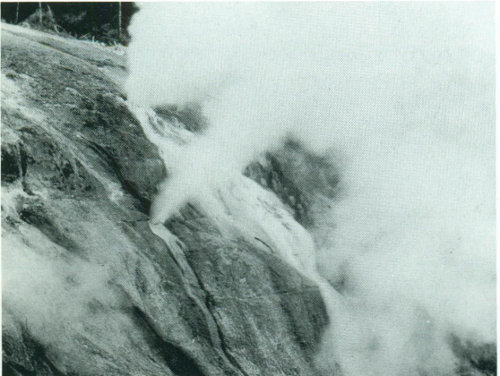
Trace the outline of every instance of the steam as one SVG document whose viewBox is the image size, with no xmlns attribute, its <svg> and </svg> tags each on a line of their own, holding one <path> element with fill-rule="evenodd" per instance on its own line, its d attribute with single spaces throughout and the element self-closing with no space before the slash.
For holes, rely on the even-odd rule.
<svg viewBox="0 0 500 376">
<path fill-rule="evenodd" d="M 316 227 L 311 230 L 320 275 L 312 275 L 321 286 L 332 319 L 317 361 L 326 368 L 340 367 L 344 375 L 407 375 L 452 373 L 457 362 L 447 344 L 451 333 L 479 342 L 495 342 L 494 163 L 494 72 L 493 5 L 485 3 L 292 3 L 173 3 L 143 5 L 131 24 L 132 43 L 128 49 L 130 76 L 126 86 L 131 105 L 142 107 L 170 104 L 200 104 L 211 126 L 184 146 L 164 145 L 163 154 L 170 174 L 153 206 L 152 223 L 162 223 L 189 201 L 204 205 L 215 192 L 237 180 L 245 166 L 265 152 L 279 149 L 288 138 L 298 139 L 309 151 L 332 158 L 341 172 L 340 193 L 328 210 L 318 204 L 314 211 Z M 320 279 L 325 278 L 342 289 L 338 295 Z"/>
</svg>

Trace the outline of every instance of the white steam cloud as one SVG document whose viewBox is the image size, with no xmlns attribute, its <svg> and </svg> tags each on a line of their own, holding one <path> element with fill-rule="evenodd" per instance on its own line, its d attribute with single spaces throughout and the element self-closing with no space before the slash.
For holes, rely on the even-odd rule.
<svg viewBox="0 0 500 376">
<path fill-rule="evenodd" d="M 213 192 L 238 177 L 246 166 L 265 152 L 279 149 L 289 136 L 297 139 L 312 152 L 332 157 L 341 172 L 340 193 L 328 210 L 317 206 L 313 235 L 320 275 L 337 284 L 343 281 L 342 295 L 325 293 L 331 319 L 318 360 L 325 367 L 339 367 L 345 375 L 387 375 L 452 374 L 456 362 L 447 344 L 449 333 L 480 342 L 495 342 L 495 191 L 494 38 L 493 3 L 170 3 L 142 5 L 131 26 L 132 42 L 128 50 L 130 75 L 127 86 L 130 104 L 147 107 L 165 104 L 200 104 L 210 127 L 183 147 L 164 148 L 165 158 L 170 175 L 153 207 L 152 222 L 160 224 L 189 201 L 201 202 Z"/>
</svg>

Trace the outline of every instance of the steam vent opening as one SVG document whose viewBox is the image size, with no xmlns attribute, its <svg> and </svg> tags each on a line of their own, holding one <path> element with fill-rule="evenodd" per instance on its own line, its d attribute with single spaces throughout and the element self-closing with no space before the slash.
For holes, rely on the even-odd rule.
<svg viewBox="0 0 500 376">
<path fill-rule="evenodd" d="M 4 375 L 83 376 L 496 376 L 495 49 L 493 2 L 212 2 L 78 2 L 2 2 L 1 43 L 2 370 Z"/>
</svg>

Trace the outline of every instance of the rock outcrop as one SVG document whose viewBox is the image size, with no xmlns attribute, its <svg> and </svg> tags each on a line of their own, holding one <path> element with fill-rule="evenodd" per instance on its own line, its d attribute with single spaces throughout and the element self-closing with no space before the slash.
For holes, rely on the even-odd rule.
<svg viewBox="0 0 500 376">
<path fill-rule="evenodd" d="M 242 238 L 231 239 L 223 236 L 209 218 L 190 206 L 167 225 L 181 242 L 170 246 L 150 230 L 148 212 L 158 184 L 167 173 L 155 147 L 146 138 L 137 120 L 128 109 L 121 85 L 126 74 L 124 51 L 57 37 L 9 25 L 2 25 L 2 218 L 3 298 L 3 370 L 5 375 L 165 375 L 190 376 L 229 375 L 316 375 L 314 356 L 328 318 L 317 286 L 284 261 L 264 244 L 260 247 Z M 247 172 L 264 185 L 269 185 L 294 211 L 297 219 L 307 224 L 307 197 L 276 174 L 282 174 L 256 165 Z M 187 122 L 186 129 L 199 129 L 191 112 L 174 108 L 165 110 L 168 115 Z"/>
<path fill-rule="evenodd" d="M 2 23 L 1 179 L 2 191 L 3 375 L 112 375 L 233 376 L 325 375 L 315 361 L 329 317 L 318 286 L 297 269 L 311 261 L 292 258 L 303 244 L 300 235 L 315 227 L 316 211 L 330 204 L 338 191 L 339 173 L 328 161 L 309 152 L 295 141 L 247 166 L 241 187 L 227 190 L 226 210 L 241 214 L 239 219 L 247 220 L 235 231 L 222 228 L 215 216 L 189 204 L 163 226 L 149 224 L 149 211 L 159 185 L 169 174 L 156 147 L 147 138 L 136 116 L 129 110 L 122 86 L 126 76 L 125 49 L 63 38 Z M 465 376 L 496 375 L 496 353 L 494 343 L 479 345 L 451 335 L 449 343 L 457 359 L 455 374 Z M 172 137 L 200 132 L 207 126 L 198 107 L 164 106 L 149 110 L 160 123 L 169 124 Z M 282 254 L 288 245 L 290 255 Z"/>
</svg>

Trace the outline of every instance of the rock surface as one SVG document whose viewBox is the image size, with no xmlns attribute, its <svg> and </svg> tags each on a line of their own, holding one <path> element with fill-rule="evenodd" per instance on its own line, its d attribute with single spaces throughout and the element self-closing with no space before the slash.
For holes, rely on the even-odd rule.
<svg viewBox="0 0 500 376">
<path fill-rule="evenodd" d="M 137 120 L 128 110 L 121 84 L 126 75 L 124 53 L 91 43 L 74 41 L 2 24 L 2 243 L 3 283 L 3 370 L 5 375 L 316 375 L 314 356 L 323 330 L 328 323 L 325 307 L 317 287 L 266 247 L 240 238 L 230 239 L 222 235 L 210 219 L 188 206 L 168 225 L 181 242 L 168 245 L 150 230 L 148 212 L 158 184 L 165 176 L 166 171 L 156 149 L 146 138 Z M 308 223 L 300 189 L 280 186 L 269 175 L 277 172 L 254 166 L 254 176 L 268 176 L 265 180 L 295 212 L 295 217 Z M 185 128 L 194 130 L 192 113 L 168 108 L 169 115 L 190 122 Z"/>
<path fill-rule="evenodd" d="M 158 185 L 168 174 L 155 145 L 148 141 L 136 117 L 129 110 L 122 87 L 126 74 L 125 50 L 58 37 L 2 23 L 2 195 L 3 375 L 158 375 L 195 376 L 228 375 L 324 375 L 314 362 L 329 317 L 317 285 L 302 275 L 279 250 L 290 245 L 291 252 L 302 244 L 293 229 L 314 228 L 314 212 L 338 193 L 339 173 L 325 160 L 308 152 L 299 144 L 290 140 L 282 150 L 269 154 L 248 166 L 244 174 L 259 184 L 249 181 L 233 192 L 227 190 L 226 209 L 241 214 L 239 218 L 248 220 L 232 236 L 210 215 L 189 204 L 165 226 L 149 226 L 149 210 Z M 457 358 L 457 376 L 496 375 L 495 344 L 477 345 L 452 336 L 449 343 Z M 181 108 L 167 106 L 155 108 L 154 115 L 173 126 L 172 137 L 200 132 L 207 126 L 197 107 Z M 240 207 L 241 196 L 247 202 Z"/>
</svg>

